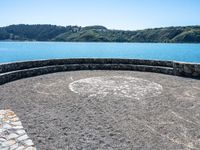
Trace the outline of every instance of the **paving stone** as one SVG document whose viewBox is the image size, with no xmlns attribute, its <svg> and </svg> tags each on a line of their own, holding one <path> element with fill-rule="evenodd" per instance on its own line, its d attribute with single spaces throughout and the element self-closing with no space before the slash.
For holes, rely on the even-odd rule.
<svg viewBox="0 0 200 150">
<path fill-rule="evenodd" d="M 32 147 L 28 147 L 24 150 L 36 150 L 36 148 Z"/>
<path fill-rule="evenodd" d="M 14 126 L 11 128 L 16 129 L 23 129 L 23 127 L 21 126 Z"/>
<path fill-rule="evenodd" d="M 22 141 L 28 139 L 28 136 L 26 135 L 25 135 L 18 137 L 18 139 L 16 140 Z"/>
<path fill-rule="evenodd" d="M 19 135 L 20 135 L 27 133 L 23 130 L 18 130 L 15 132 Z"/>
<path fill-rule="evenodd" d="M 34 145 L 32 141 L 33 140 L 27 139 L 29 140 L 24 141 L 25 145 L 30 146 Z"/>
<path fill-rule="evenodd" d="M 19 144 L 17 143 L 15 144 L 10 146 L 10 149 L 13 150 L 19 147 Z"/>
<path fill-rule="evenodd" d="M 23 150 L 27 149 L 32 150 L 36 150 L 32 141 L 28 136 L 23 128 L 22 123 L 20 122 L 18 117 L 10 110 L 0 110 L 0 150 Z"/>
<path fill-rule="evenodd" d="M 9 147 L 7 146 L 12 145 L 16 143 L 16 141 L 14 140 L 8 140 L 2 143 L 3 148 L 4 147 Z"/>
<path fill-rule="evenodd" d="M 20 146 L 15 150 L 24 150 L 26 148 L 24 146 Z"/>
<path fill-rule="evenodd" d="M 19 121 L 15 122 L 12 122 L 11 125 L 20 126 L 22 126 L 21 122 Z"/>
<path fill-rule="evenodd" d="M 20 135 L 14 134 L 16 133 L 11 133 L 7 138 L 8 140 L 13 139 L 18 137 Z"/>
<path fill-rule="evenodd" d="M 0 147 L 1 150 L 11 150 L 8 148 L 2 148 Z"/>
<path fill-rule="evenodd" d="M 6 139 L 2 138 L 0 138 L 0 143 L 6 141 Z"/>
</svg>

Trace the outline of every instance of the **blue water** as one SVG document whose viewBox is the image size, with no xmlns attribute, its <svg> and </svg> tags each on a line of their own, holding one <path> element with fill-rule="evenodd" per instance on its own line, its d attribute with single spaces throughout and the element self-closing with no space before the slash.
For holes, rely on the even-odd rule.
<svg viewBox="0 0 200 150">
<path fill-rule="evenodd" d="M 159 44 L 151 43 L 85 43 L 51 42 L 0 42 L 0 63 L 9 62 L 21 61 L 32 60 L 44 59 L 61 58 L 125 58 L 146 59 L 165 60 L 169 60 L 189 62 L 200 62 L 200 44 L 165 44 L 157 43 Z"/>
</svg>

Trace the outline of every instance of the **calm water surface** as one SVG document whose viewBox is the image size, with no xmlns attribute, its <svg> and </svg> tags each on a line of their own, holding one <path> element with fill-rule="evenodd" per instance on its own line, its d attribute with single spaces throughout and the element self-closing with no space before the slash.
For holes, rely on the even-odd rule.
<svg viewBox="0 0 200 150">
<path fill-rule="evenodd" d="M 59 42 L 0 42 L 0 63 L 9 62 L 21 61 L 32 60 L 44 59 L 61 58 L 126 58 L 147 59 L 166 60 L 170 60 L 190 62 L 200 62 L 200 44 L 165 44 L 157 43 L 159 44 L 151 43 L 81 43 Z"/>
</svg>

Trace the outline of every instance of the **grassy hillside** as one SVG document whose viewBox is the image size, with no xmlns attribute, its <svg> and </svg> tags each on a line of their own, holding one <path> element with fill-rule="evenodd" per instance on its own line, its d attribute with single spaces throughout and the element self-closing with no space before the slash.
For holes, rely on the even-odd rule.
<svg viewBox="0 0 200 150">
<path fill-rule="evenodd" d="M 0 40 L 15 40 L 22 41 L 26 40 L 31 41 L 67 41 L 72 42 L 70 41 L 91 42 L 150 42 L 173 43 L 200 43 L 200 26 L 175 27 L 160 28 L 140 30 L 136 31 L 111 30 L 105 27 L 101 26 L 92 26 L 84 27 L 74 26 L 70 26 L 62 27 L 64 26 L 46 25 L 13 25 L 9 26 L 0 28 Z"/>
</svg>

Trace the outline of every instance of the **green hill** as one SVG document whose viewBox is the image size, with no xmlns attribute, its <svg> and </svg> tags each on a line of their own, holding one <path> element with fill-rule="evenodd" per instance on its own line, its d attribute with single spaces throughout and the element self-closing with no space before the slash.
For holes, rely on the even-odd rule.
<svg viewBox="0 0 200 150">
<path fill-rule="evenodd" d="M 80 42 L 150 42 L 173 43 L 200 43 L 200 26 L 175 27 L 158 28 L 141 30 L 134 31 L 114 30 L 107 29 L 106 27 L 100 26 L 92 26 L 84 27 L 74 26 L 70 26 L 62 27 L 64 26 L 46 25 L 26 25 L 23 24 L 19 25 L 13 25 L 5 27 L 0 27 L 0 40 L 27 41 L 57 41 Z"/>
</svg>

